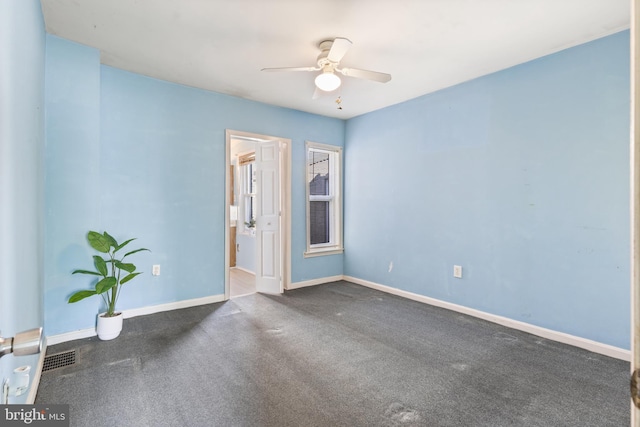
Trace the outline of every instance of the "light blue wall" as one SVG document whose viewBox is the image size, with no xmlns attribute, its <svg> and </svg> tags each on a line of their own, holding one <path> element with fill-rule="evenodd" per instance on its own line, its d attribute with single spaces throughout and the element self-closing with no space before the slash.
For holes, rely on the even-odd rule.
<svg viewBox="0 0 640 427">
<path fill-rule="evenodd" d="M 629 113 L 629 32 L 624 32 L 347 121 L 345 165 L 345 274 L 623 348 L 629 348 Z M 463 265 L 463 279 L 454 279 L 452 275 L 453 264 Z"/>
<path fill-rule="evenodd" d="M 88 288 L 87 276 L 69 274 L 75 269 L 93 269 L 92 258 L 93 253 L 86 240 L 87 230 L 101 227 L 100 195 L 102 191 L 100 180 L 100 58 L 99 51 L 47 34 L 46 71 L 46 186 L 45 201 L 46 205 L 45 276 L 45 330 L 48 335 L 94 326 L 101 299 L 96 298 L 70 305 L 65 302 L 73 291 Z"/>
<path fill-rule="evenodd" d="M 119 309 L 130 309 L 224 293 L 224 222 L 225 128 L 292 139 L 292 282 L 342 274 L 343 256 L 304 259 L 302 255 L 305 248 L 304 179 L 304 143 L 306 139 L 344 146 L 344 122 L 161 81 L 105 66 L 96 66 L 98 51 L 49 36 L 51 47 L 47 53 L 47 79 L 57 82 L 47 93 L 47 109 L 56 110 L 57 120 L 47 122 L 48 138 L 65 141 L 47 147 L 47 177 L 60 184 L 48 186 L 47 202 L 55 206 L 55 215 L 47 214 L 47 226 L 58 231 L 48 233 L 46 321 L 47 335 L 94 327 L 99 301 L 86 300 L 73 305 L 66 304 L 66 299 L 73 290 L 90 287 L 77 281 L 88 277 L 71 277 L 71 270 L 91 266 L 90 252 L 84 238 L 87 229 L 109 230 L 118 240 L 137 236 L 137 245 L 150 248 L 153 252 L 137 254 L 133 260 L 145 274 L 126 285 L 119 302 Z M 53 102 L 54 93 L 64 94 L 66 76 L 78 80 L 83 89 Z M 82 120 L 73 119 L 72 111 L 79 105 L 87 107 Z M 150 275 L 151 264 L 160 264 L 162 272 L 157 278 Z M 67 204 L 69 187 L 77 191 L 73 203 Z M 77 167 L 69 166 L 70 159 L 81 164 Z M 53 128 L 65 130 L 56 137 Z M 99 90 L 94 86 L 99 77 Z"/>
<path fill-rule="evenodd" d="M 224 210 L 225 128 L 292 138 L 292 194 L 293 240 L 292 281 L 297 281 L 324 276 L 328 271 L 339 275 L 342 271 L 342 257 L 331 257 L 315 262 L 301 258 L 305 247 L 304 200 L 304 184 L 304 139 L 318 139 L 344 146 L 344 122 L 160 81 L 108 67 L 102 67 L 101 173 L 104 186 L 113 185 L 118 191 L 108 191 L 103 195 L 101 209 L 106 229 L 118 227 L 127 235 L 136 234 L 144 245 L 152 249 L 153 253 L 146 256 L 149 263 L 161 263 L 163 273 L 159 278 L 143 277 L 128 294 L 130 298 L 121 305 L 126 308 L 224 293 Z"/>
<path fill-rule="evenodd" d="M 44 72 L 45 36 L 43 19 L 39 0 L 2 0 L 0 4 L 0 331 L 4 337 L 11 337 L 17 332 L 43 326 L 43 257 L 42 253 L 43 231 L 43 188 L 42 157 L 44 142 Z M 36 363 L 38 356 L 21 357 L 15 358 L 11 355 L 0 359 L 0 383 L 17 366 Z"/>
<path fill-rule="evenodd" d="M 47 37 L 47 83 L 46 326 L 48 335 L 93 327 L 99 300 L 67 305 L 66 298 L 73 290 L 85 287 L 86 278 L 69 276 L 74 267 L 90 267 L 90 253 L 83 238 L 88 228 L 111 230 L 118 239 L 133 237 L 154 252 L 136 257 L 141 270 L 147 272 L 125 288 L 119 308 L 128 309 L 224 293 L 224 144 L 225 128 L 292 138 L 292 282 L 298 282 L 342 273 L 624 348 L 629 348 L 628 175 L 629 89 L 628 32 L 622 33 L 348 121 L 344 122 L 169 83 L 99 65 L 99 52 L 55 37 Z M 345 146 L 345 256 L 303 258 L 305 239 L 304 140 Z M 464 279 L 452 279 L 452 264 L 463 265 Z M 151 277 L 150 267 L 161 263 L 162 276 Z"/>
</svg>

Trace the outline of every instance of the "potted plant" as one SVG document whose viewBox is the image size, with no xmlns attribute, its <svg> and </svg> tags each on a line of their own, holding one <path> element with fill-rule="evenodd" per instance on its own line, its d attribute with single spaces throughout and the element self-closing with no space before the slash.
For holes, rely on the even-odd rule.
<svg viewBox="0 0 640 427">
<path fill-rule="evenodd" d="M 127 240 L 120 244 L 110 235 L 106 231 L 102 234 L 89 230 L 87 238 L 91 247 L 101 253 L 109 255 L 107 260 L 100 255 L 93 255 L 94 265 L 97 271 L 93 271 L 78 269 L 71 274 L 87 274 L 101 277 L 95 285 L 95 289 L 77 291 L 69 297 L 68 303 L 74 303 L 94 295 L 101 295 L 106 306 L 106 312 L 98 314 L 97 331 L 98 337 L 102 340 L 108 340 L 116 338 L 122 330 L 122 313 L 115 311 L 116 303 L 123 285 L 142 273 L 136 271 L 136 266 L 131 263 L 125 263 L 124 259 L 128 256 L 141 251 L 149 251 L 147 248 L 142 248 L 127 252 L 121 258 L 117 259 L 117 253 L 134 239 Z"/>
</svg>

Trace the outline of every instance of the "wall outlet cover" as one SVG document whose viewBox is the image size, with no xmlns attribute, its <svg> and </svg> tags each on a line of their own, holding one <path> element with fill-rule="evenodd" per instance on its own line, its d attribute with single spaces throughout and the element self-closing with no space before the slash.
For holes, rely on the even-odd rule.
<svg viewBox="0 0 640 427">
<path fill-rule="evenodd" d="M 453 276 L 456 278 L 462 278 L 462 266 L 456 265 L 454 265 L 453 272 Z"/>
</svg>

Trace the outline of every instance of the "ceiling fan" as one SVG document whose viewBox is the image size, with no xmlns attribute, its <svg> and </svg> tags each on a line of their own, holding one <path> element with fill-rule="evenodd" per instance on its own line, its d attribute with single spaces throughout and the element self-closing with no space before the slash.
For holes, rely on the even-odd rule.
<svg viewBox="0 0 640 427">
<path fill-rule="evenodd" d="M 327 40 L 320 42 L 318 47 L 321 51 L 317 59 L 317 66 L 313 67 L 294 67 L 272 68 L 264 68 L 260 71 L 321 71 L 315 78 L 316 91 L 313 96 L 314 100 L 323 92 L 330 92 L 335 90 L 341 85 L 341 81 L 336 72 L 346 76 L 370 80 L 385 83 L 391 80 L 391 74 L 353 68 L 339 68 L 339 63 L 352 45 L 351 41 L 345 38 L 338 37 L 333 40 Z"/>
</svg>

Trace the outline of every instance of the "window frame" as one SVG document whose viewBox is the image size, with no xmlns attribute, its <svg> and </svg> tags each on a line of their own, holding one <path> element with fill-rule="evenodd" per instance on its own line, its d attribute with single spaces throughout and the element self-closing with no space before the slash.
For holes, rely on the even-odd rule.
<svg viewBox="0 0 640 427">
<path fill-rule="evenodd" d="M 239 155 L 240 160 L 238 165 L 241 179 L 240 186 L 241 191 L 240 197 L 241 205 L 240 209 L 241 215 L 238 215 L 241 223 L 240 231 L 242 234 L 255 235 L 255 227 L 251 228 L 246 225 L 247 220 L 251 209 L 251 199 L 253 199 L 253 206 L 255 207 L 256 196 L 255 187 L 255 181 L 253 185 L 253 192 L 250 192 L 251 182 L 253 180 L 255 173 L 255 151 L 251 151 L 251 152 Z"/>
<path fill-rule="evenodd" d="M 342 207 L 343 203 L 342 197 L 343 165 L 342 147 L 314 142 L 310 141 L 306 141 L 305 150 L 305 184 L 306 198 L 305 202 L 306 212 L 306 249 L 304 253 L 304 258 L 328 255 L 339 254 L 344 253 L 343 240 L 343 211 Z M 309 159 L 309 153 L 312 151 L 320 152 L 329 154 L 330 167 L 329 172 L 329 182 L 330 188 L 329 195 L 311 195 L 309 178 L 310 174 Z M 329 233 L 330 237 L 328 243 L 311 244 L 311 238 L 310 203 L 313 201 L 328 201 L 330 213 L 329 224 Z"/>
</svg>

